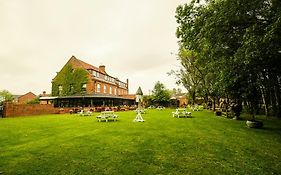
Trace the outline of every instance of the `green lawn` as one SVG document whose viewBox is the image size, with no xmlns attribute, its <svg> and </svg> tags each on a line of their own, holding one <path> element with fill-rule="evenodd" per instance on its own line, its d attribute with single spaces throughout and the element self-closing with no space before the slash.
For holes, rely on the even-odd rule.
<svg viewBox="0 0 281 175">
<path fill-rule="evenodd" d="M 158 174 L 235 174 L 281 174 L 281 121 L 274 119 L 264 119 L 265 129 L 251 129 L 247 128 L 244 121 L 237 121 L 214 116 L 212 112 L 205 111 L 201 112 L 193 112 L 193 118 L 172 118 L 170 108 L 163 111 L 151 110 L 143 116 L 146 121 L 142 123 L 136 123 L 132 122 L 136 115 L 133 111 L 127 112 L 119 112 L 119 122 L 97 122 L 96 117 L 84 117 L 72 115 L 53 115 L 30 117 L 6 118 L 0 120 L 0 174 L 25 174 L 29 175 L 74 174 L 119 174 L 124 175 L 147 174 L 151 175 Z"/>
</svg>

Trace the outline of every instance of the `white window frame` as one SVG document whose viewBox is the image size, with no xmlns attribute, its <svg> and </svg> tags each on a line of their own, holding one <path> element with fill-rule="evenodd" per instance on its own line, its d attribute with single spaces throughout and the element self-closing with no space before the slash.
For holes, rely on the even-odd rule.
<svg viewBox="0 0 281 175">
<path fill-rule="evenodd" d="M 105 94 L 106 92 L 107 94 L 107 87 L 108 86 L 104 85 L 104 90 L 103 88 Z"/>
<path fill-rule="evenodd" d="M 97 87 L 96 92 L 99 93 L 101 92 L 101 85 L 99 84 L 97 84 Z"/>
</svg>

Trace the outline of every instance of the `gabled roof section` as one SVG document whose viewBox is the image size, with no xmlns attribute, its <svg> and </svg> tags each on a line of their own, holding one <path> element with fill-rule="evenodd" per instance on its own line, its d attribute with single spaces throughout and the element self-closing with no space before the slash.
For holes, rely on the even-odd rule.
<svg viewBox="0 0 281 175">
<path fill-rule="evenodd" d="M 81 67 L 88 70 L 89 69 L 90 69 L 98 71 L 100 70 L 98 68 L 83 61 L 78 59 L 74 56 L 73 55 L 70 59 L 77 62 L 79 64 L 80 64 Z"/>
<path fill-rule="evenodd" d="M 72 56 L 69 61 L 70 62 L 77 62 L 79 67 L 87 70 L 94 70 L 98 72 L 100 72 L 106 74 L 108 74 L 104 71 L 103 71 L 96 67 L 81 60 L 76 58 L 75 56 Z"/>
<path fill-rule="evenodd" d="M 54 80 L 55 80 L 59 72 L 61 72 L 67 65 L 71 65 L 74 69 L 80 68 L 86 70 L 93 70 L 103 74 L 108 75 L 105 70 L 105 66 L 100 66 L 100 68 L 96 67 L 81 60 L 76 58 L 75 56 L 71 56 L 71 57 L 67 62 L 57 74 L 53 79 Z M 90 73 L 89 71 L 88 73 Z"/>
<path fill-rule="evenodd" d="M 35 97 L 37 96 L 33 93 L 31 92 L 29 92 L 23 95 L 20 95 L 18 98 L 28 95 L 31 95 Z"/>
</svg>

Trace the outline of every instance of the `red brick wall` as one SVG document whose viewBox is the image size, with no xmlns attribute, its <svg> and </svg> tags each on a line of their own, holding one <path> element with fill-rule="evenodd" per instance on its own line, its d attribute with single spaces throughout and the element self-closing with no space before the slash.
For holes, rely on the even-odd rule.
<svg viewBox="0 0 281 175">
<path fill-rule="evenodd" d="M 55 108 L 51 105 L 30 104 L 18 104 L 6 103 L 4 106 L 4 111 L 3 116 L 6 117 L 26 116 L 31 115 L 52 114 L 60 113 L 59 112 L 59 108 Z"/>
<path fill-rule="evenodd" d="M 95 92 L 95 88 L 93 80 L 90 78 L 92 78 L 90 74 L 88 74 L 88 77 L 89 81 L 88 81 L 86 89 L 88 95 L 89 94 L 93 94 Z"/>
</svg>

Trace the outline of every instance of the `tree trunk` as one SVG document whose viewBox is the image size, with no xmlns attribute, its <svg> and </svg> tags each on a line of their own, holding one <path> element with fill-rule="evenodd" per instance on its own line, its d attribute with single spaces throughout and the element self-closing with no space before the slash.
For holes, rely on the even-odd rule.
<svg viewBox="0 0 281 175">
<path fill-rule="evenodd" d="M 213 111 L 216 111 L 216 108 L 215 110 L 216 106 L 216 97 L 213 97 Z"/>
<path fill-rule="evenodd" d="M 275 86 L 274 90 L 275 94 L 273 95 L 275 95 L 276 103 L 276 115 L 279 119 L 281 116 L 281 103 L 280 94 L 280 90 L 278 86 Z"/>
<path fill-rule="evenodd" d="M 192 104 L 193 106 L 195 103 L 196 96 L 195 95 L 195 90 L 192 95 L 192 101 L 193 99 Z"/>
<path fill-rule="evenodd" d="M 268 116 L 269 114 L 269 107 L 268 100 L 266 100 L 266 92 L 264 91 L 266 91 L 264 87 L 261 86 L 260 89 L 261 94 L 263 103 L 265 108 L 264 107 L 265 113 L 265 115 Z"/>
<path fill-rule="evenodd" d="M 229 109 L 229 99 L 227 94 L 226 96 L 226 116 L 228 119 L 229 112 L 228 107 Z"/>
</svg>

